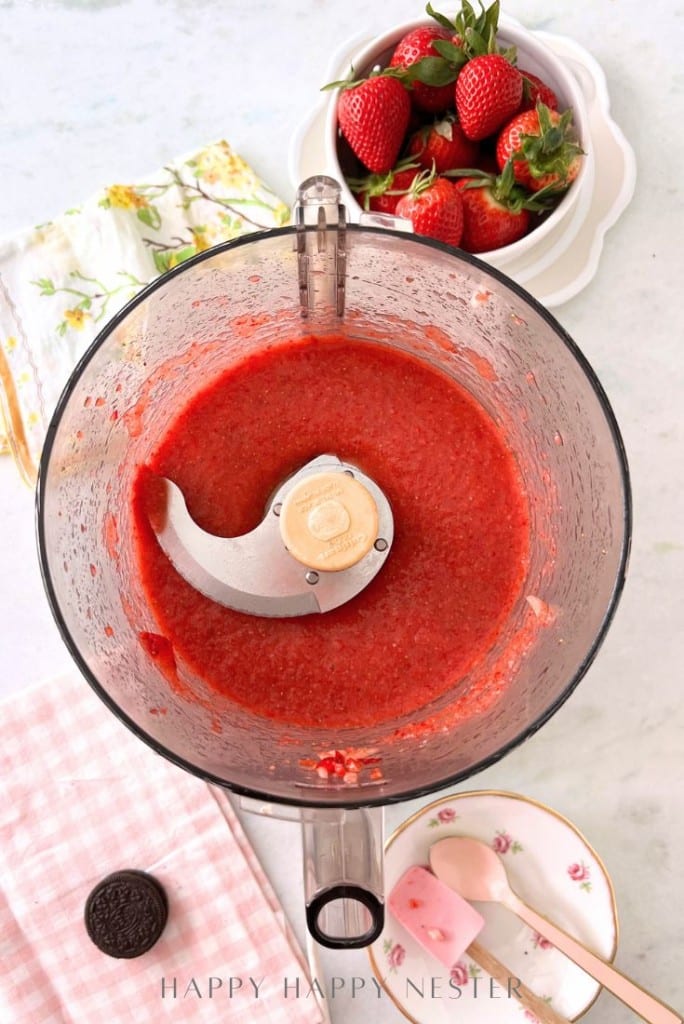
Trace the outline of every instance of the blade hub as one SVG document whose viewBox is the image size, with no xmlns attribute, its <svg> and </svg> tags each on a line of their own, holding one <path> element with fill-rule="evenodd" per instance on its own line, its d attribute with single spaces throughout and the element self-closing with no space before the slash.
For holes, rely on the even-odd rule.
<svg viewBox="0 0 684 1024">
<path fill-rule="evenodd" d="M 280 486 L 271 498 L 263 520 L 253 531 L 239 537 L 223 538 L 207 533 L 191 518 L 182 492 L 172 481 L 164 479 L 167 503 L 164 521 L 152 523 L 159 543 L 181 577 L 207 597 L 232 609 L 257 616 L 288 617 L 328 611 L 349 601 L 364 589 L 378 573 L 390 553 L 394 530 L 391 507 L 382 489 L 356 466 L 331 455 L 322 455 L 310 461 Z"/>
</svg>

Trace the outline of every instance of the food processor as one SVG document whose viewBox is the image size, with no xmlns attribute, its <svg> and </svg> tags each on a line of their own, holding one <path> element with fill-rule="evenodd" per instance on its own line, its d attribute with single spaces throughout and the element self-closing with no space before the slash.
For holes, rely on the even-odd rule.
<svg viewBox="0 0 684 1024">
<path fill-rule="evenodd" d="M 623 585 L 632 526 L 628 473 L 622 441 L 606 396 L 582 353 L 552 316 L 516 284 L 474 257 L 383 222 L 349 225 L 336 181 L 317 175 L 299 187 L 295 226 L 253 234 L 202 253 L 152 283 L 110 321 L 78 364 L 58 404 L 45 441 L 37 493 L 38 548 L 47 595 L 62 636 L 81 672 L 110 710 L 151 748 L 210 783 L 231 789 L 249 810 L 299 818 L 302 827 L 306 916 L 315 940 L 332 948 L 368 946 L 383 925 L 382 807 L 462 781 L 498 759 L 537 730 L 565 701 L 590 666 L 610 623 Z M 178 409 L 227 368 L 283 338 L 311 335 L 360 339 L 400 350 L 455 379 L 489 415 L 517 459 L 529 504 L 530 548 L 525 582 L 493 646 L 449 692 L 413 714 L 375 725 L 360 724 L 341 729 L 287 725 L 205 692 L 192 700 L 162 659 L 152 658 L 140 636 L 154 634 L 156 624 L 135 570 L 129 493 L 135 467 L 144 464 L 165 429 L 171 410 Z M 241 538 L 202 537 L 173 481 L 163 481 L 166 512 L 154 526 L 160 545 L 179 573 L 207 596 L 247 615 L 325 615 L 327 609 L 352 600 L 392 559 L 393 518 L 380 484 L 333 451 L 322 451 L 273 494 L 256 531 Z M 315 564 L 314 540 L 325 544 L 343 535 L 358 512 L 354 551 L 338 565 Z M 304 540 L 298 532 L 296 489 L 304 487 Z M 353 482 L 354 498 L 340 497 L 342 476 Z M 321 499 L 311 505 L 311 479 L 316 479 Z M 406 644 L 411 643 L 411 614 L 406 610 Z M 318 770 L 326 760 L 341 770 Z"/>
</svg>

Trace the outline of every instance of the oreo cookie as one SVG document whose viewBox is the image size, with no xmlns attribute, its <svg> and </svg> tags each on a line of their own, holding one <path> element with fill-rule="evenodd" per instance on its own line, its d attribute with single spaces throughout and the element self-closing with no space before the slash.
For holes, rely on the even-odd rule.
<svg viewBox="0 0 684 1024">
<path fill-rule="evenodd" d="M 93 943 L 104 953 L 114 958 L 134 958 L 140 956 L 152 948 L 163 932 L 168 916 L 168 903 L 164 889 L 154 877 L 142 871 L 130 869 L 117 871 L 107 876 L 96 885 L 87 898 L 84 914 L 85 927 Z"/>
</svg>

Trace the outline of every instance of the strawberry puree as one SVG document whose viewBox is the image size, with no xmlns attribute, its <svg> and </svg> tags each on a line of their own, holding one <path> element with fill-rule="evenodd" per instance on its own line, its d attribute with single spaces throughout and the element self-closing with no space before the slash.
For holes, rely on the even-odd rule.
<svg viewBox="0 0 684 1024">
<path fill-rule="evenodd" d="M 490 649 L 520 590 L 525 573 L 528 545 L 528 512 L 516 464 L 491 420 L 463 389 L 424 362 L 373 343 L 333 337 L 290 340 L 246 359 L 213 381 L 178 412 L 146 466 L 139 468 L 133 491 L 136 555 L 144 592 L 181 675 L 185 666 L 215 691 L 264 716 L 292 724 L 323 727 L 368 726 L 414 713 L 456 686 L 472 665 Z M 234 612 L 203 597 L 176 573 L 159 547 L 148 520 L 149 471 L 172 478 L 185 493 L 191 515 L 206 530 L 224 536 L 239 535 L 257 526 L 271 492 L 290 474 L 321 453 L 332 453 L 361 467 L 384 490 L 393 508 L 396 535 L 388 561 L 370 585 L 347 604 L 326 614 L 287 619 L 266 619 Z"/>
</svg>

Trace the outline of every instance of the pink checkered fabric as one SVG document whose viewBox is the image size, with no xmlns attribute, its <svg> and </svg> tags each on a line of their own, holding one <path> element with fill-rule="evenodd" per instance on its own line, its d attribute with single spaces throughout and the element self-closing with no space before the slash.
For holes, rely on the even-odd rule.
<svg viewBox="0 0 684 1024">
<path fill-rule="evenodd" d="M 111 715 L 76 673 L 10 698 L 0 709 L 0 1019 L 15 1024 L 156 1024 L 163 1021 L 204 1022 L 248 1021 L 253 1024 L 318 1024 L 320 1016 L 313 999 L 302 997 L 308 989 L 304 960 L 292 937 L 276 898 L 237 820 L 226 794 L 183 772 L 152 752 Z M 100 952 L 90 941 L 83 922 L 84 903 L 91 889 L 103 876 L 124 867 L 149 871 L 163 884 L 169 900 L 169 918 L 164 933 L 152 949 L 136 960 L 113 959 Z"/>
</svg>

